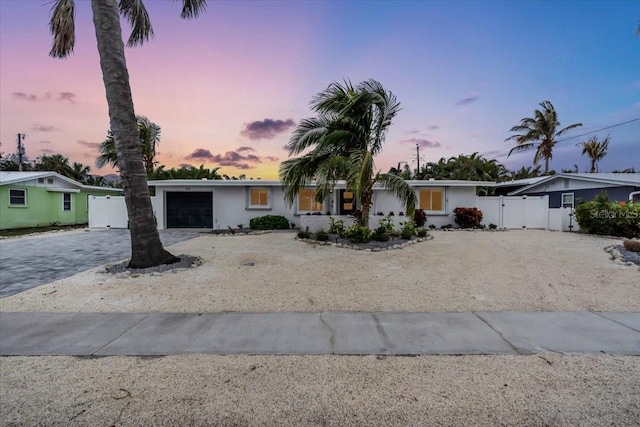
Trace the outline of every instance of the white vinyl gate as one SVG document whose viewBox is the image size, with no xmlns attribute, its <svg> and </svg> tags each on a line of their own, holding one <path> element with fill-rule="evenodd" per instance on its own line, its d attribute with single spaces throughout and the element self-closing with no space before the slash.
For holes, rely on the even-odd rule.
<svg viewBox="0 0 640 427">
<path fill-rule="evenodd" d="M 483 212 L 483 225 L 496 224 L 499 228 L 516 229 L 523 229 L 528 228 L 545 229 L 549 229 L 549 219 L 548 196 L 489 196 L 485 197 L 478 197 L 476 202 L 477 208 Z"/>
</svg>

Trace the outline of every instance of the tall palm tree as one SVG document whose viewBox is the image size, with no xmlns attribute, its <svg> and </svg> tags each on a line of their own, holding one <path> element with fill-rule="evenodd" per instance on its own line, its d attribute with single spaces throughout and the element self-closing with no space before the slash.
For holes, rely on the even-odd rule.
<svg viewBox="0 0 640 427">
<path fill-rule="evenodd" d="M 608 145 L 610 141 L 610 137 L 608 135 L 602 141 L 598 141 L 597 135 L 592 137 L 587 141 L 576 144 L 582 147 L 582 155 L 587 155 L 590 159 L 590 173 L 594 173 L 597 172 L 597 164 L 607 153 Z"/>
<path fill-rule="evenodd" d="M 142 268 L 174 262 L 178 259 L 164 249 L 155 224 L 139 138 L 139 131 L 136 120 L 130 86 L 120 22 L 120 13 L 132 26 L 132 32 L 128 40 L 128 47 L 141 44 L 152 36 L 153 32 L 148 14 L 142 0 L 91 0 L 91 5 L 101 67 L 109 110 L 110 126 L 118 154 L 118 164 L 123 185 L 130 227 L 132 255 L 129 266 L 133 268 Z M 56 58 L 67 58 L 73 50 L 75 42 L 74 15 L 75 0 L 54 0 L 50 22 L 50 30 L 53 36 L 53 45 L 49 55 Z M 206 7 L 206 0 L 183 0 L 181 18 L 195 18 Z"/>
<path fill-rule="evenodd" d="M 511 149 L 508 156 L 515 152 L 525 151 L 536 147 L 534 158 L 534 166 L 537 166 L 541 159 L 545 159 L 545 175 L 549 175 L 549 161 L 551 160 L 553 149 L 556 143 L 556 138 L 568 131 L 583 125 L 579 123 L 572 124 L 558 131 L 560 124 L 558 117 L 553 105 L 550 101 L 545 101 L 539 104 L 543 110 L 536 109 L 533 118 L 522 118 L 520 124 L 511 128 L 509 132 L 520 132 L 508 138 L 504 141 L 515 140 L 517 145 Z"/>
<path fill-rule="evenodd" d="M 152 175 L 155 165 L 159 162 L 155 161 L 156 149 L 160 139 L 161 129 L 158 125 L 150 120 L 145 116 L 138 115 L 136 117 L 139 133 L 139 139 L 142 150 L 142 156 L 148 179 Z M 96 165 L 99 169 L 108 164 L 115 168 L 118 168 L 118 158 L 115 141 L 112 132 L 108 130 L 106 139 L 100 144 L 99 149 L 100 154 L 96 160 Z"/>
<path fill-rule="evenodd" d="M 316 180 L 316 196 L 318 201 L 322 201 L 330 194 L 337 180 L 345 180 L 348 188 L 359 202 L 362 214 L 358 219 L 361 225 L 368 226 L 369 214 L 371 208 L 374 184 L 378 184 L 394 194 L 405 204 L 407 215 L 412 216 L 416 202 L 416 195 L 408 183 L 400 176 L 375 172 L 374 158 L 381 150 L 391 121 L 400 109 L 400 104 L 392 93 L 385 90 L 380 83 L 374 80 L 368 80 L 355 87 L 348 81 L 343 84 L 333 83 L 314 97 L 311 103 L 312 110 L 318 113 L 317 117 L 303 120 L 293 132 L 288 145 L 290 156 L 311 149 L 307 154 L 284 161 L 280 167 L 280 177 L 285 186 L 285 199 L 292 204 L 301 189 L 312 181 Z"/>
</svg>

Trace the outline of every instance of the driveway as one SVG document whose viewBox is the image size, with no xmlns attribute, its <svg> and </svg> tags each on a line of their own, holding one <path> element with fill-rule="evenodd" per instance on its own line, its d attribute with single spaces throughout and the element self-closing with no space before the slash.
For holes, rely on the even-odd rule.
<svg viewBox="0 0 640 427">
<path fill-rule="evenodd" d="M 114 262 L 131 257 L 129 230 L 119 229 L 110 229 L 37 235 L 0 241 L 0 299 L 41 285 L 52 282 L 107 263 Z M 199 236 L 207 232 L 188 230 L 159 230 L 162 243 L 167 246 Z"/>
</svg>

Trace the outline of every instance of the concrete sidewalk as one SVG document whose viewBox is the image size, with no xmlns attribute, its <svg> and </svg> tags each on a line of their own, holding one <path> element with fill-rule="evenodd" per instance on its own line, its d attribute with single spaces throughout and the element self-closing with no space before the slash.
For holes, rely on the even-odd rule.
<svg viewBox="0 0 640 427">
<path fill-rule="evenodd" d="M 546 312 L 378 313 L 338 312 L 310 313 L 67 313 L 4 312 L 0 314 L 0 355 L 73 355 L 82 356 L 208 354 L 320 355 L 325 354 L 359 355 L 370 354 L 390 355 L 457 354 L 529 354 L 544 351 L 628 355 L 640 355 L 640 313 Z"/>
</svg>

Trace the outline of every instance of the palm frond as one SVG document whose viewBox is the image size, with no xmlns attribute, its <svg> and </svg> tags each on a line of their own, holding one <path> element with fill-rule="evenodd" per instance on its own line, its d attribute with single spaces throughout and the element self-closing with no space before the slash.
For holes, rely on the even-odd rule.
<svg viewBox="0 0 640 427">
<path fill-rule="evenodd" d="M 132 27 L 132 31 L 127 43 L 128 48 L 129 47 L 140 45 L 149 40 L 154 35 L 149 16 L 142 0 L 119 0 L 119 10 Z"/>
<path fill-rule="evenodd" d="M 181 18 L 184 19 L 196 18 L 199 16 L 200 12 L 204 12 L 206 9 L 206 0 L 182 0 L 183 6 L 181 14 Z M 178 1 L 180 0 L 173 0 Z"/>
<path fill-rule="evenodd" d="M 524 144 L 518 145 L 510 149 L 509 154 L 508 152 L 508 157 L 514 152 L 520 152 L 530 150 L 534 147 L 534 143 L 526 143 Z"/>
<path fill-rule="evenodd" d="M 296 128 L 291 135 L 289 143 L 287 145 L 290 156 L 298 154 L 310 147 L 319 143 L 320 139 L 326 134 L 330 121 L 330 119 L 326 116 L 321 116 L 314 118 L 303 119 Z"/>
<path fill-rule="evenodd" d="M 583 126 L 582 125 L 582 123 L 575 123 L 564 128 L 558 132 L 555 136 L 559 136 L 572 129 Z"/>
<path fill-rule="evenodd" d="M 49 28 L 53 38 L 52 48 L 49 55 L 55 58 L 65 58 L 73 51 L 75 43 L 74 4 L 74 0 L 58 0 L 53 4 L 51 18 L 49 24 Z"/>
<path fill-rule="evenodd" d="M 407 216 L 412 217 L 414 213 L 417 202 L 417 197 L 413 188 L 401 177 L 390 174 L 379 174 L 375 177 L 375 181 L 381 185 L 388 191 L 395 195 L 404 205 Z"/>
</svg>

